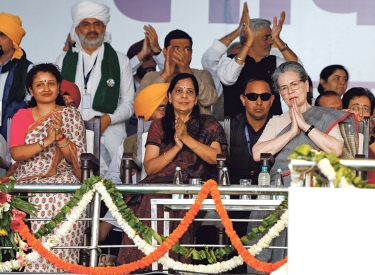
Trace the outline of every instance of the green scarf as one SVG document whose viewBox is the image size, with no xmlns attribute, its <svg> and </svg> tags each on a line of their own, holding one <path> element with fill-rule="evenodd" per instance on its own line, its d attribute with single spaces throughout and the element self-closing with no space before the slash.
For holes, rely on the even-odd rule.
<svg viewBox="0 0 375 275">
<path fill-rule="evenodd" d="M 26 54 L 24 50 L 22 49 L 23 53 L 22 57 L 19 59 L 13 59 L 3 66 L 1 73 L 5 73 L 11 70 L 15 64 L 17 66 L 14 72 L 14 74 L 11 89 L 10 87 L 9 95 L 7 100 L 7 104 L 8 104 L 15 100 L 15 101 L 20 102 L 25 99 L 25 86 L 27 70 L 27 63 Z"/>
<path fill-rule="evenodd" d="M 118 57 L 116 52 L 109 43 L 104 43 L 104 54 L 101 66 L 101 73 L 102 75 L 95 94 L 93 103 L 92 108 L 97 111 L 104 113 L 109 113 L 113 114 L 116 109 L 118 105 L 119 94 L 120 90 L 120 67 Z M 73 45 L 69 50 L 65 56 L 62 65 L 62 74 L 64 79 L 75 83 L 76 72 L 78 60 L 78 53 L 73 53 L 72 49 Z M 112 88 L 107 85 L 107 79 L 114 79 L 115 84 Z"/>
</svg>

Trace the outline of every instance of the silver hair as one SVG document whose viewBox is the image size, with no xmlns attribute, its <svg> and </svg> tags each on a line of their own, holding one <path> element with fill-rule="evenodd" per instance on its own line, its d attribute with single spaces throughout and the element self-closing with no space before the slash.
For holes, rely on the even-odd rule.
<svg viewBox="0 0 375 275">
<path fill-rule="evenodd" d="M 262 30 L 267 27 L 269 27 L 271 26 L 271 22 L 268 20 L 259 18 L 255 18 L 250 20 L 250 28 L 254 35 L 255 36 L 258 31 Z M 240 33 L 239 37 L 241 45 L 242 45 L 246 42 L 246 38 L 242 30 L 243 25 L 242 27 L 241 25 Z"/>
<path fill-rule="evenodd" d="M 293 71 L 297 73 L 301 81 L 306 82 L 304 81 L 308 80 L 308 75 L 306 71 L 302 65 L 300 63 L 292 61 L 288 61 L 288 62 L 283 63 L 277 68 L 276 69 L 272 75 L 272 81 L 274 90 L 278 90 L 279 88 L 278 83 L 278 79 L 280 75 L 285 73 L 289 71 Z"/>
</svg>

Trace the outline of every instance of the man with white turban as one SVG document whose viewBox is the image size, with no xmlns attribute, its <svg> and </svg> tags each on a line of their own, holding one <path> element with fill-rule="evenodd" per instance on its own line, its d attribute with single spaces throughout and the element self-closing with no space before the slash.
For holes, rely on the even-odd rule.
<svg viewBox="0 0 375 275">
<path fill-rule="evenodd" d="M 101 174 L 103 175 L 112 158 L 115 154 L 119 146 L 126 136 L 125 125 L 125 120 L 129 118 L 133 113 L 134 89 L 132 70 L 127 56 L 114 50 L 109 43 L 111 42 L 111 34 L 105 30 L 110 18 L 109 7 L 103 4 L 85 0 L 77 3 L 72 7 L 71 12 L 73 23 L 70 33 L 71 39 L 76 42 L 70 47 L 68 51 L 60 55 L 57 59 L 56 64 L 61 67 L 63 78 L 76 83 L 81 92 L 81 103 L 79 107 L 84 120 L 89 120 L 97 115 L 101 116 Z"/>
<path fill-rule="evenodd" d="M 27 72 L 32 63 L 26 59 L 26 53 L 19 46 L 23 37 L 26 33 L 22 26 L 22 22 L 18 16 L 17 16 L 3 12 L 0 15 L 0 98 L 1 102 L 0 109 L 0 132 L 4 139 L 7 140 L 7 120 L 8 116 L 12 116 L 20 109 L 26 107 L 26 103 L 25 98 L 27 94 L 25 86 L 25 81 Z"/>
</svg>

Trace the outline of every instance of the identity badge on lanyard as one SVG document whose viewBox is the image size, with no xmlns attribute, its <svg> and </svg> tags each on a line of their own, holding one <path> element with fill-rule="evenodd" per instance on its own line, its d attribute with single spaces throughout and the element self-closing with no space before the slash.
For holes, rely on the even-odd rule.
<svg viewBox="0 0 375 275">
<path fill-rule="evenodd" d="M 244 130 L 247 143 L 248 151 L 250 155 L 251 156 L 252 156 L 251 147 L 251 142 L 249 133 L 247 125 L 245 125 Z"/>
<path fill-rule="evenodd" d="M 84 93 L 82 97 L 82 108 L 85 109 L 91 109 L 91 94 L 89 93 L 87 93 L 87 84 L 89 80 L 90 76 L 94 66 L 95 66 L 97 59 L 98 58 L 96 58 L 93 66 L 87 74 L 85 77 L 84 72 L 84 66 L 83 66 L 84 84 Z"/>
</svg>

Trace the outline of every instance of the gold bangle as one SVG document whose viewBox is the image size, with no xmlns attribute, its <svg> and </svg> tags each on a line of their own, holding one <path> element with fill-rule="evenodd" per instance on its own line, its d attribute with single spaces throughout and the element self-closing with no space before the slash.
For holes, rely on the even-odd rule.
<svg viewBox="0 0 375 275">
<path fill-rule="evenodd" d="M 169 163 L 172 163 L 172 161 L 168 161 L 165 156 L 166 152 L 164 152 L 163 156 L 165 161 Z"/>
<path fill-rule="evenodd" d="M 199 142 L 197 146 L 193 149 L 191 150 L 194 151 L 200 146 L 201 142 Z"/>
<path fill-rule="evenodd" d="M 249 48 L 250 48 L 250 46 L 244 43 L 244 47 L 245 46 Z"/>
<path fill-rule="evenodd" d="M 67 146 L 70 142 L 70 141 L 68 138 L 66 143 L 62 145 L 57 144 L 55 145 L 59 148 L 63 148 Z"/>
</svg>

